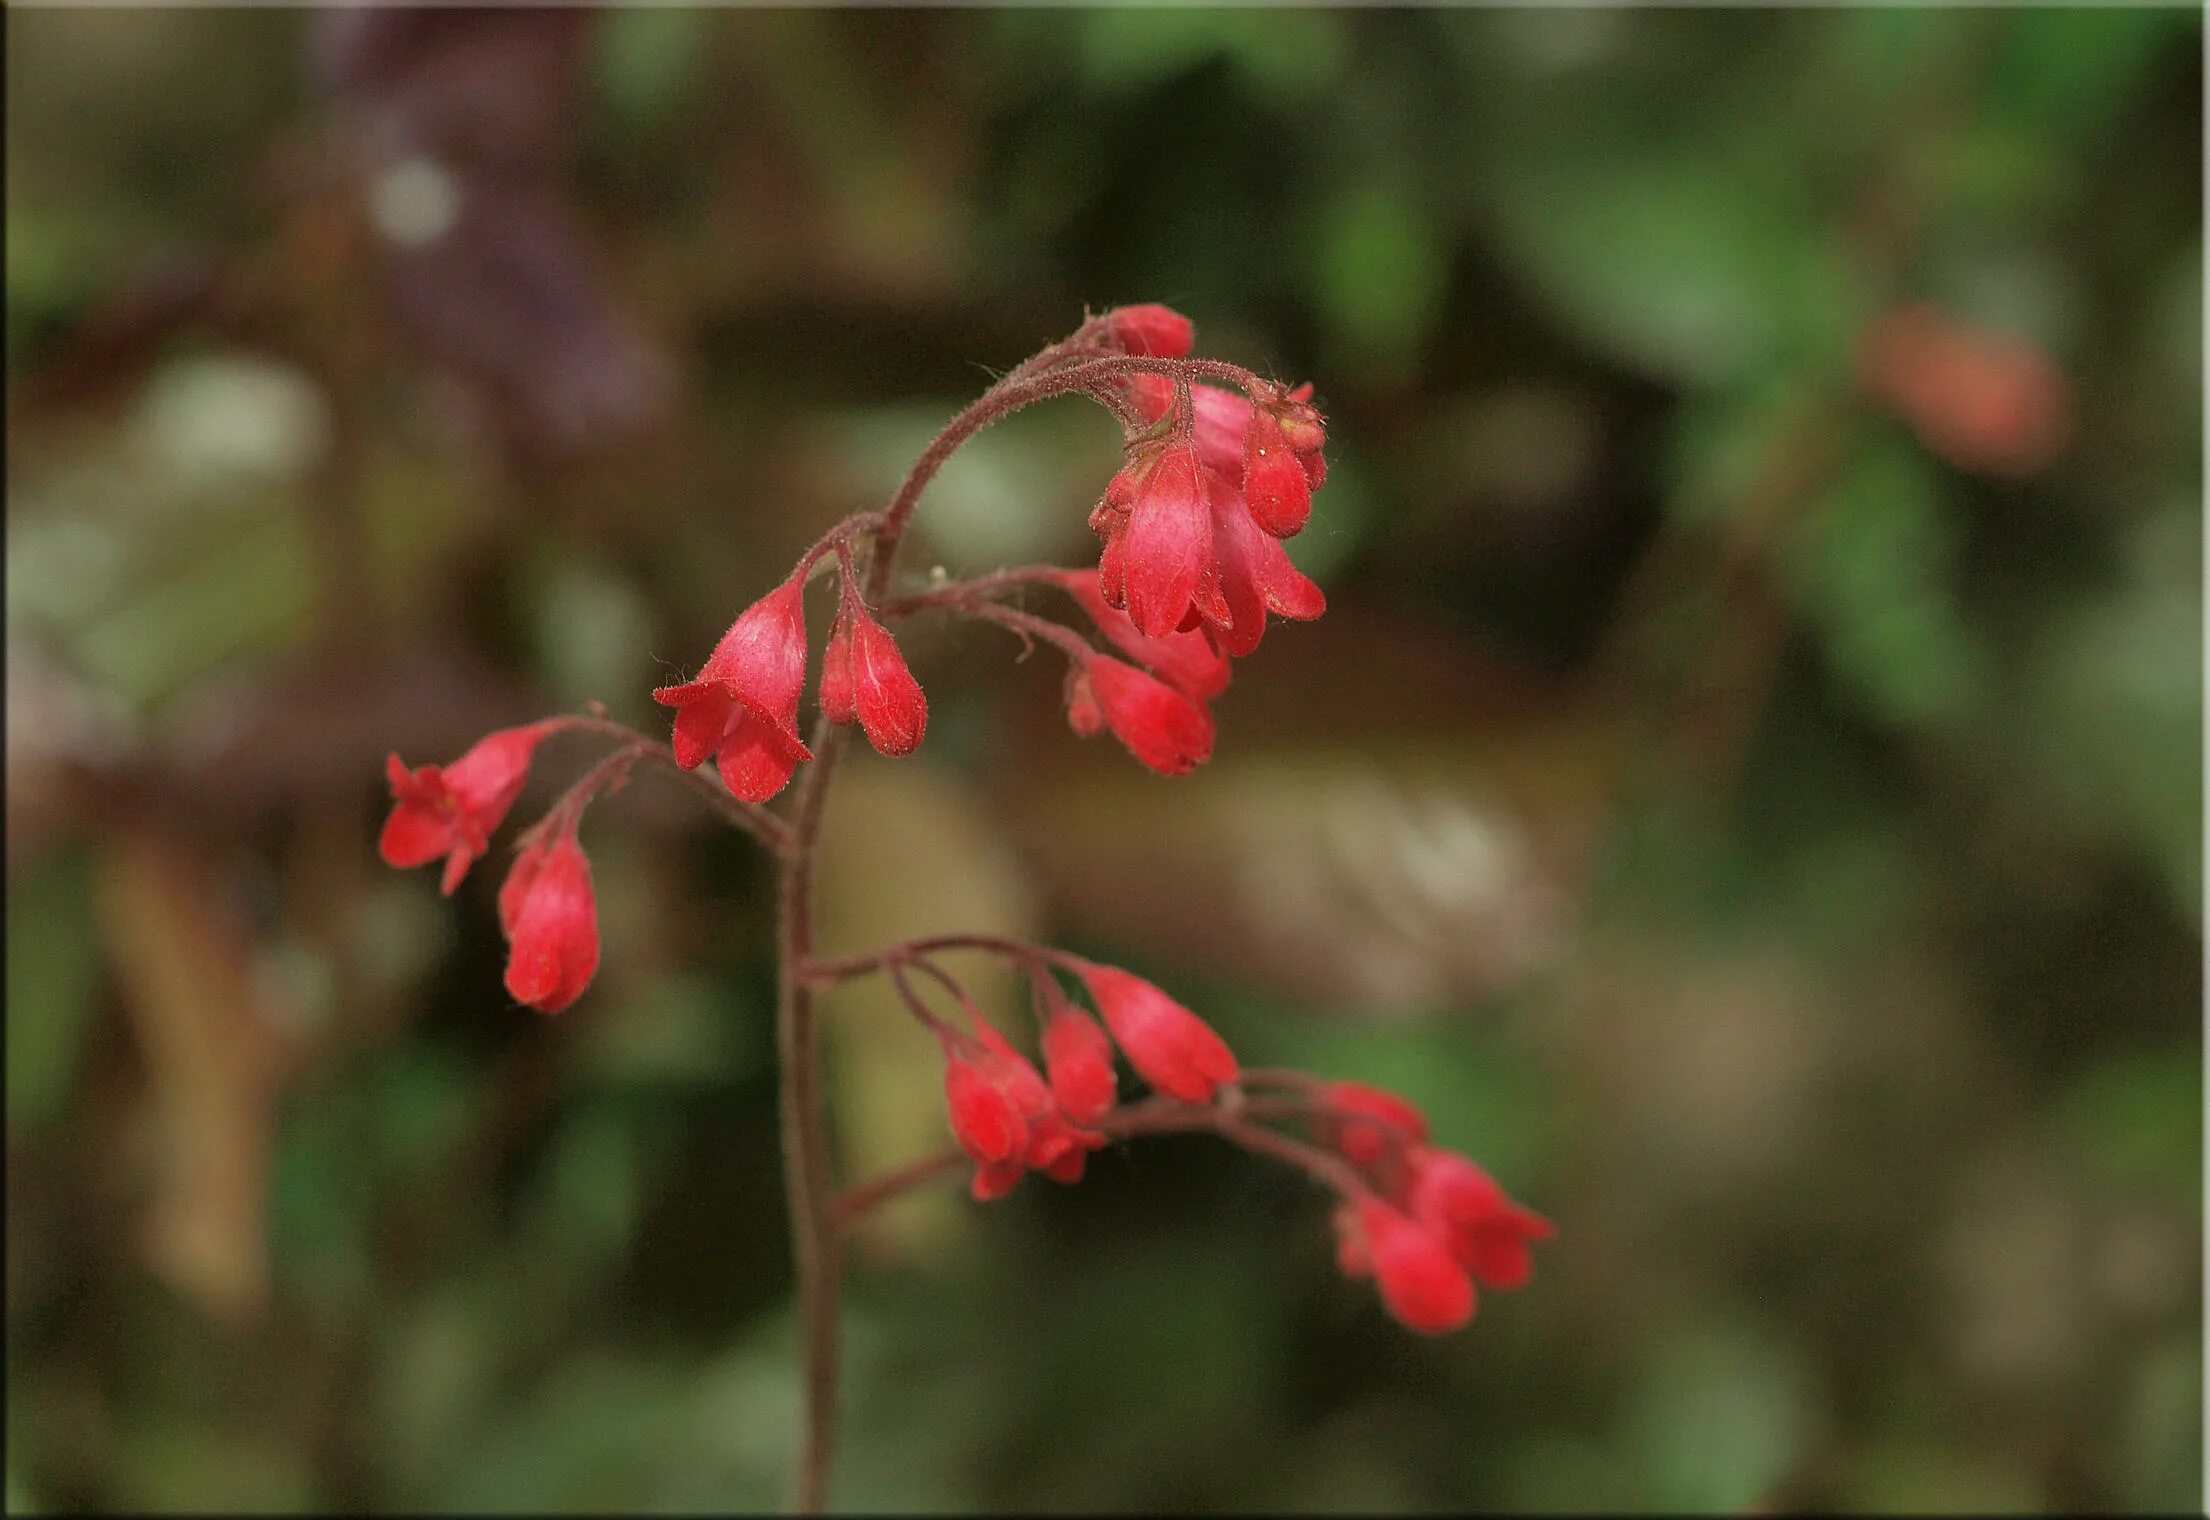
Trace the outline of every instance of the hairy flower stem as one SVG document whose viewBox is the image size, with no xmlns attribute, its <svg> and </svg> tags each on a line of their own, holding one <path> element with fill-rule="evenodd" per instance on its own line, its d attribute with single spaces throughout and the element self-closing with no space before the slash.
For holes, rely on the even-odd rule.
<svg viewBox="0 0 2210 1520">
<path fill-rule="evenodd" d="M 777 1022 L 780 1131 L 802 1327 L 804 1397 L 793 1504 L 798 1513 L 819 1513 L 825 1506 L 835 1438 L 842 1265 L 821 1069 L 820 1039 L 813 998 L 813 865 L 829 789 L 847 732 L 824 715 L 816 720 L 810 746 L 814 754 L 779 849 Z M 1255 380 L 1248 371 L 1210 361 L 1127 356 L 1089 357 L 1093 351 L 1074 340 L 1052 346 L 1012 371 L 947 423 L 916 460 L 875 525 L 862 599 L 872 605 L 883 601 L 904 531 L 927 485 L 960 445 L 984 428 L 1036 402 L 1131 373 L 1162 373 L 1181 381 L 1197 375 L 1242 385 Z"/>
</svg>

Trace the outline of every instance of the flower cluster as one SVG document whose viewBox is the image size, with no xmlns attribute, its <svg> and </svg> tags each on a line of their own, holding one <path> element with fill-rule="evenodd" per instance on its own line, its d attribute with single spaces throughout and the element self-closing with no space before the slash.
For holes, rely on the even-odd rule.
<svg viewBox="0 0 2210 1520">
<path fill-rule="evenodd" d="M 384 860 L 402 868 L 443 861 L 442 890 L 453 893 L 520 795 L 539 747 L 556 734 L 597 735 L 617 743 L 521 836 L 496 906 L 510 948 L 504 987 L 516 1001 L 549 1014 L 571 1006 L 594 977 L 600 950 L 591 869 L 577 834 L 586 807 L 644 762 L 656 764 L 769 849 L 784 869 L 783 910 L 803 916 L 824 765 L 809 773 L 799 806 L 779 815 L 763 807 L 853 725 L 886 757 L 911 754 L 927 735 L 928 703 L 892 630 L 899 620 L 934 611 L 991 623 L 1064 654 L 1067 720 L 1083 736 L 1110 730 L 1143 766 L 1177 776 L 1208 760 L 1217 736 L 1210 705 L 1260 642 L 1268 618 L 1315 619 L 1325 600 L 1281 546 L 1305 527 L 1325 472 L 1325 428 L 1308 386 L 1286 387 L 1221 361 L 1191 359 L 1192 324 L 1163 305 L 1110 310 L 1008 373 L 946 429 L 886 511 L 849 517 L 812 545 L 778 584 L 737 616 L 693 676 L 651 692 L 673 719 L 667 745 L 592 714 L 497 730 L 446 766 L 388 763 L 393 805 L 379 844 Z M 1072 1185 L 1096 1149 L 1145 1134 L 1203 1130 L 1301 1169 L 1336 1193 L 1337 1260 L 1348 1274 L 1375 1280 L 1387 1312 L 1417 1332 L 1439 1333 L 1467 1322 L 1478 1290 L 1520 1285 L 1549 1223 L 1511 1200 L 1469 1157 L 1431 1144 L 1424 1114 L 1387 1091 L 1293 1072 L 1246 1069 L 1212 1026 L 1159 987 L 1125 970 L 1044 947 L 974 935 L 908 941 L 844 961 L 815 960 L 803 934 L 784 938 L 784 1004 L 850 977 L 884 973 L 939 1043 L 953 1152 L 928 1167 L 967 1163 L 976 1200 L 1003 1197 L 1031 1170 Z M 1028 566 L 895 594 L 892 564 L 901 531 L 929 474 L 965 436 L 1027 404 L 1060 394 L 1087 396 L 1120 421 L 1126 451 L 1089 520 L 1103 540 L 1095 567 Z M 935 957 L 956 948 L 997 954 L 1027 977 L 1034 1016 L 1033 1058 L 993 1025 Z M 798 726 L 809 675 L 808 586 L 831 575 L 837 583 L 814 686 L 819 716 L 809 740 Z M 1017 604 L 1038 588 L 1067 599 L 1090 630 Z M 1149 1094 L 1123 1103 L 1117 1064 L 1123 1060 Z M 956 1018 L 941 1017 L 921 983 L 956 1002 Z M 870 1200 L 882 1182 L 846 1195 Z"/>
<path fill-rule="evenodd" d="M 1495 1289 L 1515 1289 L 1527 1281 L 1532 1269 L 1531 1242 L 1550 1237 L 1553 1228 L 1544 1217 L 1514 1202 L 1485 1171 L 1464 1154 L 1429 1144 L 1425 1114 L 1400 1096 L 1364 1084 L 1338 1081 L 1322 1085 L 1317 1133 L 1372 1187 L 1345 1199 L 1335 1214 L 1338 1264 L 1348 1276 L 1374 1278 L 1388 1312 L 1412 1329 L 1435 1334 L 1455 1329 L 1471 1318 L 1476 1302 L 1475 1283 Z"/>
</svg>

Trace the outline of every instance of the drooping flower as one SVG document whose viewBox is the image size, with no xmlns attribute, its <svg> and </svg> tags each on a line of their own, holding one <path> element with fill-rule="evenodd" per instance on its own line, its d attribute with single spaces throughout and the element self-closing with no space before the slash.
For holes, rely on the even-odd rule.
<svg viewBox="0 0 2210 1520">
<path fill-rule="evenodd" d="M 807 647 L 802 604 L 803 578 L 795 575 L 744 611 L 725 633 L 694 680 L 654 690 L 655 701 L 675 709 L 673 745 L 678 763 L 688 770 L 713 755 L 732 794 L 748 802 L 764 802 L 782 789 L 799 763 L 813 757 L 797 731 L 797 708 L 804 681 Z"/>
<path fill-rule="evenodd" d="M 395 802 L 378 839 L 380 856 L 388 864 L 403 869 L 446 858 L 440 891 L 450 896 L 474 861 L 488 851 L 488 836 L 497 829 L 523 787 L 535 747 L 560 725 L 555 719 L 487 734 L 455 761 L 443 766 L 432 764 L 409 770 L 395 753 L 387 757 L 387 775 Z"/>
<path fill-rule="evenodd" d="M 1208 1102 L 1219 1085 L 1236 1081 L 1241 1071 L 1234 1053 L 1210 1026 L 1155 985 L 1118 968 L 1085 962 L 1080 971 L 1113 1037 L 1139 1075 L 1155 1089 L 1189 1102 Z"/>
<path fill-rule="evenodd" d="M 1124 609 L 1139 632 L 1162 637 L 1193 624 L 1193 615 L 1222 615 L 1205 478 L 1193 445 L 1172 442 L 1130 469 L 1136 471 L 1131 503 L 1114 536 L 1119 538 Z"/>
<path fill-rule="evenodd" d="M 1428 1133 L 1427 1121 L 1420 1109 L 1395 1093 L 1359 1081 L 1339 1080 L 1328 1083 L 1322 1097 L 1330 1116 L 1322 1131 L 1325 1141 L 1352 1163 L 1371 1170 L 1392 1155 L 1425 1140 Z"/>
<path fill-rule="evenodd" d="M 1061 997 L 1056 997 L 1041 1038 L 1050 1088 L 1061 1110 L 1077 1123 L 1094 1124 L 1110 1112 L 1118 1098 L 1111 1041 L 1096 1021 Z"/>
<path fill-rule="evenodd" d="M 1079 685 L 1070 688 L 1069 719 L 1077 732 L 1093 732 L 1085 706 L 1094 706 L 1095 712 L 1140 762 L 1163 775 L 1183 775 L 1210 757 L 1217 733 L 1209 711 L 1178 691 L 1146 673 L 1111 657 L 1095 654 L 1084 661 Z"/>
<path fill-rule="evenodd" d="M 595 897 L 588 860 L 574 835 L 572 822 L 523 847 L 500 891 L 498 904 L 502 928 L 509 941 L 509 956 L 504 978 L 505 989 L 517 1000 L 548 1014 L 558 1012 L 573 1003 L 592 979 L 600 955 Z"/>
<path fill-rule="evenodd" d="M 1205 622 L 1206 635 L 1224 655 L 1242 657 L 1254 651 L 1262 638 L 1268 613 L 1305 622 L 1323 615 L 1327 601 L 1320 587 L 1294 567 L 1280 541 L 1262 530 L 1245 507 L 1239 493 L 1222 477 L 1214 475 L 1209 486 L 1221 601 L 1226 617 Z"/>
<path fill-rule="evenodd" d="M 1423 1145 L 1415 1148 L 1411 1156 L 1410 1211 L 1445 1241 L 1454 1259 L 1487 1286 L 1506 1290 L 1523 1285 L 1532 1273 L 1531 1242 L 1549 1238 L 1555 1231 L 1547 1218 L 1512 1201 L 1499 1184 L 1469 1158 L 1457 1152 Z"/>
<path fill-rule="evenodd" d="M 1435 1230 L 1383 1200 L 1369 1195 L 1356 1203 L 1356 1225 L 1363 1237 L 1365 1261 L 1369 1263 L 1385 1309 L 1405 1327 L 1424 1334 L 1441 1334 L 1461 1327 L 1473 1316 L 1477 1296 L 1473 1282 Z"/>
<path fill-rule="evenodd" d="M 1017 1159 L 1025 1152 L 1028 1126 L 1016 1102 L 994 1072 L 954 1048 L 947 1048 L 945 1088 L 951 1126 L 962 1149 L 979 1164 L 988 1165 Z"/>
<path fill-rule="evenodd" d="M 855 716 L 872 745 L 885 756 L 903 756 L 918 746 L 926 730 L 927 704 L 893 637 L 854 596 L 847 600 L 825 656 L 821 691 L 824 709 L 837 721 L 851 721 Z"/>
<path fill-rule="evenodd" d="M 1177 632 L 1159 638 L 1140 632 L 1125 613 L 1108 604 L 1100 590 L 1097 577 L 1079 569 L 1056 572 L 1050 579 L 1073 596 L 1098 629 L 1118 648 L 1199 703 L 1208 701 L 1226 688 L 1232 671 L 1228 662 L 1199 631 Z"/>
<path fill-rule="evenodd" d="M 1172 358 L 1187 355 L 1193 345 L 1194 329 L 1190 319 L 1162 304 L 1147 303 L 1118 308 L 1108 314 L 1109 331 L 1129 354 Z"/>
</svg>

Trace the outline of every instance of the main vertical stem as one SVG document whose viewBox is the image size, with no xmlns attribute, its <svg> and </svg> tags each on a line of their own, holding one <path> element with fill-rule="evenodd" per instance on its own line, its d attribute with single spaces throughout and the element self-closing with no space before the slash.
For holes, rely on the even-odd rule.
<svg viewBox="0 0 2210 1520">
<path fill-rule="evenodd" d="M 778 899 L 778 1045 L 780 1069 L 780 1134 L 802 1323 L 804 1402 L 794 1488 L 794 1509 L 812 1515 L 825 1508 L 836 1430 L 842 1267 L 813 991 L 800 976 L 813 954 L 813 865 L 827 794 L 847 733 L 823 714 L 810 735 L 814 761 L 807 769 L 784 843 Z M 917 459 L 874 530 L 863 596 L 870 605 L 881 603 L 904 530 L 924 489 L 947 458 L 972 434 L 1026 405 L 1110 376 L 1135 372 L 1243 376 L 1244 372 L 1204 360 L 1163 361 L 1133 356 L 1100 357 L 1053 374 L 1040 372 L 1067 348 L 1057 344 L 1004 377 L 944 427 Z"/>
<path fill-rule="evenodd" d="M 811 743 L 815 758 L 806 775 L 795 812 L 790 846 L 783 860 L 778 898 L 778 1043 L 780 1074 L 780 1131 L 801 1318 L 804 1399 L 794 1485 L 794 1510 L 815 1515 L 823 1510 L 834 1447 L 840 1322 L 841 1251 L 831 1212 L 835 1193 L 829 1151 L 819 1035 L 811 990 L 797 974 L 811 959 L 813 947 L 812 873 L 821 819 L 845 733 L 824 716 L 817 721 Z"/>
</svg>

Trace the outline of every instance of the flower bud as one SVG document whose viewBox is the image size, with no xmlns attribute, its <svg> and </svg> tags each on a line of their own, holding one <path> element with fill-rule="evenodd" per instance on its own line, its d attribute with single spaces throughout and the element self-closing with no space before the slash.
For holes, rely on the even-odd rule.
<svg viewBox="0 0 2210 1520">
<path fill-rule="evenodd" d="M 1095 1020 L 1057 996 L 1041 1039 L 1051 1091 L 1064 1114 L 1079 1123 L 1094 1124 L 1111 1111 L 1118 1096 L 1111 1041 Z"/>
<path fill-rule="evenodd" d="M 1280 421 L 1268 408 L 1254 408 L 1245 437 L 1242 474 L 1244 495 L 1251 515 L 1262 529 L 1277 538 L 1291 537 L 1301 531 L 1309 520 L 1313 491 L 1300 458 L 1285 435 Z"/>
<path fill-rule="evenodd" d="M 847 628 L 849 673 L 858 720 L 872 745 L 885 756 L 903 756 L 918 746 L 926 730 L 927 702 L 891 634 L 854 600 Z"/>
<path fill-rule="evenodd" d="M 572 1003 L 588 984 L 598 964 L 599 944 L 595 899 L 588 860 L 572 832 L 563 830 L 544 841 L 532 843 L 519 854 L 499 895 L 500 919 L 511 945 L 503 984 L 515 999 L 546 1013 L 557 1013 Z"/>
<path fill-rule="evenodd" d="M 1027 1124 L 1013 1100 L 986 1067 L 953 1049 L 947 1051 L 945 1088 L 951 1126 L 961 1148 L 977 1162 L 986 1165 L 1018 1159 L 1027 1146 Z"/>
<path fill-rule="evenodd" d="M 1357 1222 L 1385 1309 L 1405 1327 L 1424 1334 L 1440 1334 L 1459 1328 L 1471 1318 L 1477 1302 L 1474 1284 L 1434 1231 L 1377 1197 L 1367 1197 L 1357 1202 Z"/>
<path fill-rule="evenodd" d="M 1153 984 L 1117 968 L 1085 962 L 1081 973 L 1113 1036 L 1139 1075 L 1153 1088 L 1189 1102 L 1208 1102 L 1220 1084 L 1235 1082 L 1241 1071 L 1234 1054 L 1209 1025 Z"/>
<path fill-rule="evenodd" d="M 1193 346 L 1194 330 L 1190 319 L 1161 304 L 1149 303 L 1118 308 L 1108 315 L 1111 334 L 1129 354 L 1173 358 L 1186 356 Z"/>
</svg>

